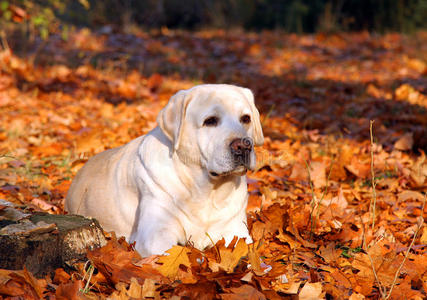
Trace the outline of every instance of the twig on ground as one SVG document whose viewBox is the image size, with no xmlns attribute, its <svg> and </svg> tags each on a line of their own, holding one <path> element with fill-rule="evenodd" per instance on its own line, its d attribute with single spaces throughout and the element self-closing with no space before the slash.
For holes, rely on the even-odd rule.
<svg viewBox="0 0 427 300">
<path fill-rule="evenodd" d="M 210 240 L 212 244 L 215 249 L 218 256 L 218 263 L 222 262 L 221 261 L 221 256 L 219 251 L 216 245 L 213 240 L 207 232 L 205 232 L 206 235 Z"/>
<path fill-rule="evenodd" d="M 313 217 L 314 211 L 316 207 L 317 198 L 314 191 L 314 187 L 311 179 L 310 166 L 309 162 L 306 160 L 305 162 L 308 174 L 308 179 L 310 186 L 312 195 L 311 210 L 310 214 L 311 232 L 311 236 L 313 235 L 314 231 L 315 221 Z M 319 218 L 320 212 L 320 206 L 327 192 L 329 185 L 330 176 L 333 168 L 334 160 L 332 160 L 330 169 L 327 177 L 325 189 L 324 189 L 321 197 L 317 204 L 317 210 L 316 217 Z"/>
<path fill-rule="evenodd" d="M 87 294 L 94 285 L 90 286 L 90 283 L 95 269 L 91 261 L 87 261 L 85 264 L 84 269 L 85 273 L 82 280 L 84 281 L 85 279 L 86 279 L 86 282 L 85 287 L 82 289 L 81 290 L 82 293 Z M 89 262 L 90 264 L 88 268 L 88 271 L 86 271 L 86 267 Z M 86 276 L 88 273 L 88 277 L 87 280 L 86 277 Z"/>
<path fill-rule="evenodd" d="M 319 220 L 320 210 L 320 206 L 324 198 L 327 193 L 329 186 L 329 182 L 332 171 L 333 166 L 335 161 L 336 160 L 332 159 L 330 168 L 326 181 L 326 185 L 318 204 L 317 217 Z"/>
<path fill-rule="evenodd" d="M 370 143 L 371 165 L 371 171 L 372 193 L 372 197 L 369 210 L 371 214 L 372 220 L 372 234 L 374 231 L 375 224 L 376 206 L 376 186 L 375 182 L 374 161 L 373 148 L 374 144 L 373 139 L 373 126 L 374 120 L 370 120 L 370 139 L 371 145 Z M 367 254 L 370 261 L 372 270 L 380 292 L 382 299 L 385 299 L 386 295 L 386 288 L 382 286 L 381 282 L 377 274 L 373 260 L 368 250 L 368 247 L 365 239 L 367 237 L 363 234 L 363 245 L 365 246 L 365 250 Z"/>
<path fill-rule="evenodd" d="M 305 162 L 308 174 L 308 179 L 311 190 L 312 196 L 311 206 L 310 219 L 311 228 L 310 231 L 310 235 L 312 238 L 314 231 L 314 224 L 313 215 L 317 200 L 317 198 L 315 194 L 313 184 L 311 178 L 310 166 L 308 161 L 306 159 Z"/>
<path fill-rule="evenodd" d="M 393 282 L 391 286 L 388 294 L 385 298 L 385 299 L 389 299 L 393 290 L 394 286 L 395 286 L 401 270 L 405 262 L 409 255 L 410 251 L 412 248 L 419 232 L 423 225 L 424 221 L 423 214 L 427 196 L 424 193 L 424 198 L 422 207 L 421 211 L 421 215 L 418 220 L 417 228 L 413 236 L 411 243 L 406 252 L 404 258 L 395 274 Z"/>
<path fill-rule="evenodd" d="M 378 285 L 378 286 L 382 299 L 385 299 L 385 295 L 386 291 L 385 292 L 385 287 L 383 287 L 375 269 L 375 266 L 372 258 L 368 250 L 367 244 L 366 243 L 365 228 L 362 218 L 359 216 L 363 229 L 362 244 L 363 245 L 362 247 L 368 256 L 369 260 L 370 260 L 371 266 L 374 276 L 375 279 Z"/>
<path fill-rule="evenodd" d="M 275 107 L 275 104 L 272 104 L 269 110 L 264 118 L 262 122 L 262 126 L 264 126 L 266 122 L 269 118 L 271 114 Z"/>
<path fill-rule="evenodd" d="M 373 273 L 379 289 L 382 299 L 386 300 L 390 298 L 393 290 L 396 284 L 401 270 L 415 242 L 417 236 L 424 222 L 423 214 L 427 196 L 424 194 L 424 199 L 421 211 L 421 215 L 418 221 L 417 228 L 414 234 L 411 242 L 405 254 L 404 258 L 398 268 L 395 274 L 394 279 L 392 283 L 388 292 L 387 291 L 386 287 L 382 286 L 382 285 L 375 269 L 374 263 L 372 258 L 369 252 L 366 244 L 364 230 L 363 231 L 363 245 L 366 252 L 370 261 Z M 376 203 L 376 188 L 374 168 L 373 143 L 373 125 L 374 121 L 372 119 L 370 122 L 371 158 L 371 165 L 372 187 L 372 198 L 370 207 L 370 211 L 372 214 L 372 233 L 374 230 L 375 223 Z M 362 219 L 361 221 L 362 225 L 363 223 Z"/>
<path fill-rule="evenodd" d="M 373 139 L 373 126 L 374 120 L 370 120 L 370 133 L 371 147 L 370 151 L 371 155 L 371 171 L 372 189 L 372 193 L 373 197 L 370 204 L 370 211 L 372 214 L 372 231 L 374 231 L 375 224 L 376 210 L 376 188 L 375 190 L 376 185 L 375 181 L 374 164 L 374 159 L 373 148 L 374 144 Z"/>
</svg>

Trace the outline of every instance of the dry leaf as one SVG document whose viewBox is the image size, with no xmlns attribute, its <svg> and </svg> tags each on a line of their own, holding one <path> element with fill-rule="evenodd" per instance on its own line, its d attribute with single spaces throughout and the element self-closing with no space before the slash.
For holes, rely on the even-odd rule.
<svg viewBox="0 0 427 300">
<path fill-rule="evenodd" d="M 406 133 L 400 138 L 395 142 L 394 147 L 395 149 L 404 151 L 409 150 L 413 148 L 414 141 L 412 132 L 408 133 Z"/>
<path fill-rule="evenodd" d="M 245 257 L 248 253 L 248 246 L 244 239 L 239 239 L 233 248 L 227 247 L 219 247 L 220 258 L 220 262 L 210 262 L 210 266 L 212 271 L 216 272 L 221 269 L 229 273 L 233 272 L 234 269 L 244 255 Z"/>
<path fill-rule="evenodd" d="M 76 280 L 76 281 L 64 284 L 61 284 L 56 290 L 56 294 L 55 292 L 56 299 L 61 300 L 80 300 L 87 299 L 81 291 L 81 290 L 84 286 L 84 283 L 80 280 Z"/>
<path fill-rule="evenodd" d="M 421 193 L 416 191 L 412 191 L 406 190 L 399 193 L 398 197 L 398 201 L 401 202 L 402 202 L 410 200 L 416 200 L 423 201 L 424 197 L 425 196 Z"/>
<path fill-rule="evenodd" d="M 158 269 L 161 274 L 166 277 L 173 279 L 177 276 L 179 268 L 181 264 L 185 266 L 190 267 L 190 263 L 188 255 L 190 251 L 188 248 L 180 246 L 175 246 L 170 249 L 166 251 L 169 255 L 160 256 L 157 262 L 162 264 Z"/>
<path fill-rule="evenodd" d="M 324 297 L 322 294 L 322 284 L 321 282 L 313 283 L 309 283 L 307 282 L 303 287 L 300 292 L 299 295 L 299 299 L 302 300 L 311 300 L 324 299 Z"/>
<path fill-rule="evenodd" d="M 427 160 L 424 152 L 427 147 L 427 99 L 422 77 L 426 75 L 426 62 L 414 56 L 414 49 L 426 49 L 426 40 L 423 35 L 411 36 L 395 33 L 377 36 L 364 32 L 304 35 L 279 35 L 266 31 L 261 34 L 242 31 L 237 34 L 223 30 L 177 31 L 163 28 L 158 32 L 123 33 L 108 25 L 96 29 L 69 29 L 67 42 L 54 32 L 45 40 L 34 64 L 25 51 L 18 56 L 11 50 L 0 50 L 0 216 L 2 231 L 40 208 L 56 214 L 63 213 L 64 198 L 76 173 L 94 153 L 122 145 L 156 127 L 156 116 L 172 95 L 181 89 L 191 88 L 197 82 L 235 82 L 254 91 L 266 141 L 262 147 L 256 147 L 257 169 L 247 173 L 249 187 L 248 226 L 255 243 L 248 250 L 236 241 L 228 248 L 219 242 L 216 247 L 202 251 L 188 247 L 175 261 L 169 257 L 143 259 L 125 242 L 112 239 L 107 246 L 87 253 L 98 273 L 91 277 L 92 290 L 83 295 L 77 291 L 88 281 L 82 279 L 84 263 L 74 265 L 77 271 L 58 269 L 53 279 L 37 279 L 27 272 L 0 270 L 0 296 L 24 299 L 57 298 L 123 299 L 148 297 L 156 299 L 215 299 L 220 297 L 281 299 L 284 295 L 295 298 L 300 289 L 300 296 L 317 297 L 315 287 L 322 283 L 321 297 L 326 293 L 335 299 L 358 299 L 378 297 L 378 288 L 369 258 L 359 247 L 366 243 L 382 284 L 389 287 L 417 228 L 427 184 Z M 423 245 L 427 243 L 427 229 L 423 225 L 402 269 L 390 299 L 426 299 L 427 257 Z M 375 228 L 371 230 L 371 150 L 373 155 L 377 197 Z M 24 9 L 10 4 L 8 8 L 14 21 L 21 22 L 30 15 Z M 23 230 L 19 238 L 26 238 L 25 234 L 49 234 L 49 227 Z M 7 39 L 12 48 L 23 43 L 6 30 Z M 328 190 L 320 205 L 319 201 L 331 166 Z M 370 138 L 370 119 L 374 119 L 372 150 Z M 315 190 L 315 200 L 308 179 L 309 173 Z M 158 268 L 174 278 L 163 277 Z M 13 202 L 14 206 L 6 205 L 1 199 Z M 68 61 L 74 62 L 72 68 L 63 64 Z M 13 256 L 7 252 L 7 262 Z"/>
<path fill-rule="evenodd" d="M 246 284 L 241 286 L 237 288 L 231 288 L 227 291 L 231 292 L 228 294 L 221 294 L 221 299 L 226 300 L 239 300 L 243 299 L 254 300 L 259 300 L 266 299 L 266 297 L 256 289 L 255 288 L 251 286 Z"/>
<path fill-rule="evenodd" d="M 365 298 L 366 297 L 361 294 L 354 292 L 349 298 L 349 300 L 364 300 Z"/>
</svg>

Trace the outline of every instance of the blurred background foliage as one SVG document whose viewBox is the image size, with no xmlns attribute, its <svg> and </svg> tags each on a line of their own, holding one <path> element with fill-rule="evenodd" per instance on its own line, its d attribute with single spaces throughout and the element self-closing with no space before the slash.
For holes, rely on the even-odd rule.
<svg viewBox="0 0 427 300">
<path fill-rule="evenodd" d="M 128 31 L 135 27 L 150 28 L 168 27 L 194 30 L 204 28 L 241 28 L 249 30 L 278 29 L 288 32 L 299 33 L 353 31 L 367 30 L 381 33 L 392 31 L 409 33 L 427 27 L 427 0 L 107 0 L 103 1 L 89 0 L 41 0 L 37 1 L 23 0 L 0 0 L 0 30 L 2 34 L 9 29 L 18 29 L 27 34 L 30 39 L 37 35 L 45 39 L 51 32 L 60 32 L 65 40 L 71 27 L 85 27 L 96 28 L 111 24 L 115 30 Z"/>
</svg>

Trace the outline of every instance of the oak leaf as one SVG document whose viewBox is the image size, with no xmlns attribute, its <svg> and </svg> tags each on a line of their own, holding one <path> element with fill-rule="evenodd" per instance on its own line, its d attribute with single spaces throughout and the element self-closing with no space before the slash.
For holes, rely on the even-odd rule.
<svg viewBox="0 0 427 300">
<path fill-rule="evenodd" d="M 176 277 L 178 273 L 181 264 L 187 267 L 190 267 L 190 261 L 188 255 L 191 252 L 188 248 L 180 246 L 175 246 L 170 249 L 166 252 L 170 255 L 166 255 L 159 257 L 158 263 L 164 264 L 158 268 L 159 272 L 164 276 L 172 279 Z"/>
<path fill-rule="evenodd" d="M 220 268 L 224 270 L 229 273 L 233 272 L 234 268 L 238 265 L 242 257 L 246 256 L 248 253 L 248 246 L 244 239 L 239 239 L 235 245 L 232 249 L 224 247 L 220 247 L 219 251 L 220 253 L 220 263 L 213 262 L 209 265 L 214 272 L 217 272 Z"/>
</svg>

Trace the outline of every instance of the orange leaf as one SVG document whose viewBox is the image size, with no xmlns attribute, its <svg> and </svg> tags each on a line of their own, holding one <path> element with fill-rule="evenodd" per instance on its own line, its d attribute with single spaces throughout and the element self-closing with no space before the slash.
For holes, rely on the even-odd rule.
<svg viewBox="0 0 427 300">
<path fill-rule="evenodd" d="M 324 299 L 324 298 L 322 294 L 322 282 L 312 283 L 307 282 L 303 287 L 300 292 L 299 295 L 299 300 L 313 300 Z"/>
<path fill-rule="evenodd" d="M 412 132 L 408 132 L 410 133 L 406 133 L 400 138 L 395 142 L 394 147 L 395 149 L 404 151 L 412 149 L 414 143 L 413 134 Z"/>
<path fill-rule="evenodd" d="M 253 287 L 249 285 L 246 284 L 236 288 L 231 288 L 227 290 L 231 293 L 226 294 L 222 294 L 221 297 L 224 300 L 239 300 L 243 299 L 252 300 L 259 300 L 266 299 L 266 298 L 263 294 Z"/>
<path fill-rule="evenodd" d="M 62 284 L 57 288 L 55 295 L 57 300 L 78 300 L 87 299 L 81 291 L 81 290 L 84 286 L 84 285 L 83 281 L 79 280 L 70 283 Z"/>
<path fill-rule="evenodd" d="M 179 268 L 181 264 L 185 266 L 190 267 L 190 261 L 188 255 L 191 252 L 188 248 L 180 246 L 175 246 L 170 249 L 166 251 L 169 255 L 160 256 L 158 262 L 159 263 L 163 263 L 163 265 L 158 268 L 159 272 L 164 276 L 173 279 L 177 276 Z"/>
</svg>

